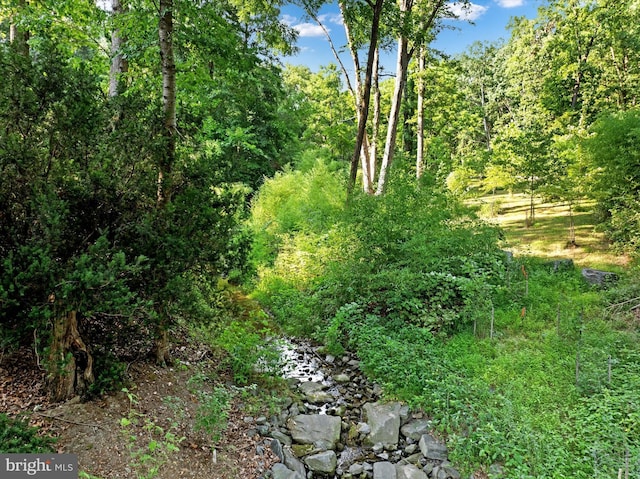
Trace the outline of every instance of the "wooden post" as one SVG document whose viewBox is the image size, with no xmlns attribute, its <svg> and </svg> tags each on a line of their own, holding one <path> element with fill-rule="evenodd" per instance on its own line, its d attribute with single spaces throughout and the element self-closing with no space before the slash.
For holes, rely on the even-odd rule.
<svg viewBox="0 0 640 479">
<path fill-rule="evenodd" d="M 494 333 L 494 326 L 495 314 L 495 310 L 493 304 L 491 306 L 491 316 L 490 335 L 490 339 L 493 339 Z"/>
</svg>

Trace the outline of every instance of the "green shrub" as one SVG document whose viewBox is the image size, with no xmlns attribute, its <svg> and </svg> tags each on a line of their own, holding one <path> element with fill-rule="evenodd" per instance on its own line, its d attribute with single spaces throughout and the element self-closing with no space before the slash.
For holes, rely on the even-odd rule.
<svg viewBox="0 0 640 479">
<path fill-rule="evenodd" d="M 55 439 L 38 433 L 38 428 L 32 427 L 28 425 L 28 419 L 25 417 L 12 418 L 3 413 L 0 416 L 0 450 L 3 454 L 12 453 L 35 453 L 52 452 Z"/>
<path fill-rule="evenodd" d="M 210 435 L 214 444 L 218 442 L 222 434 L 227 427 L 227 423 L 231 406 L 232 395 L 228 390 L 223 387 L 217 387 L 210 393 L 206 393 L 200 392 L 200 405 L 196 414 L 195 429 L 204 431 Z"/>
</svg>

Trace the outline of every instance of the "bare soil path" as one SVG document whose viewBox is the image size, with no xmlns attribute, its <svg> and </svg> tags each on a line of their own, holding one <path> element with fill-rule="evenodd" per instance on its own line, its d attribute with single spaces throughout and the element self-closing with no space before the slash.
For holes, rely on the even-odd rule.
<svg viewBox="0 0 640 479">
<path fill-rule="evenodd" d="M 220 479 L 257 478 L 277 460 L 260 436 L 252 432 L 252 418 L 248 416 L 239 397 L 232 399 L 227 428 L 214 448 L 211 436 L 196 427 L 202 412 L 202 395 L 211 392 L 215 386 L 212 381 L 202 380 L 194 382 L 194 378 L 206 378 L 207 368 L 215 366 L 209 354 L 183 346 L 177 352 L 179 360 L 174 367 L 162 368 L 146 362 L 132 363 L 128 370 L 129 381 L 127 390 L 86 402 L 77 399 L 59 404 L 49 404 L 45 392 L 45 375 L 32 348 L 25 347 L 12 354 L 0 358 L 0 411 L 13 416 L 23 413 L 30 415 L 30 423 L 57 438 L 57 452 L 78 454 L 81 477 L 106 479 L 119 478 L 156 478 L 160 479 L 203 478 Z"/>
</svg>

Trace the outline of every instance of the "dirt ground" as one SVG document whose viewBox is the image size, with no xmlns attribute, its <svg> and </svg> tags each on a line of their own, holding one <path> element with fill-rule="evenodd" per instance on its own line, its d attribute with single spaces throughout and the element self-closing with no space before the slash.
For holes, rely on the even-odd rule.
<svg viewBox="0 0 640 479">
<path fill-rule="evenodd" d="M 214 448 L 211 435 L 196 427 L 203 417 L 202 399 L 214 390 L 215 384 L 207 377 L 207 370 L 215 365 L 206 352 L 183 347 L 177 351 L 178 360 L 172 367 L 162 368 L 147 362 L 129 364 L 127 390 L 85 402 L 76 399 L 60 404 L 49 404 L 45 392 L 45 374 L 32 348 L 25 347 L 10 355 L 0 358 L 0 411 L 13 416 L 23 412 L 31 415 L 31 423 L 57 438 L 56 447 L 59 453 L 73 453 L 78 455 L 81 477 L 106 479 L 119 478 L 157 478 L 161 479 L 200 478 L 224 479 L 257 478 L 277 460 L 268 446 L 268 441 L 254 433 L 254 418 L 248 414 L 239 394 L 232 399 L 227 428 Z M 210 419 L 216 423 L 219 418 L 214 416 Z"/>
</svg>

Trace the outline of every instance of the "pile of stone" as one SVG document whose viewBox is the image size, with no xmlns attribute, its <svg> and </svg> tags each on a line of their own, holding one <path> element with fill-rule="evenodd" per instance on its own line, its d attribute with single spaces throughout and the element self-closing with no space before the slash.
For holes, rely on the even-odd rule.
<svg viewBox="0 0 640 479">
<path fill-rule="evenodd" d="M 341 358 L 325 356 L 308 378 L 301 377 L 290 380 L 299 393 L 300 400 L 291 402 L 279 416 L 256 418 L 256 432 L 265 437 L 265 441 L 280 460 L 262 477 L 276 479 L 459 479 L 460 475 L 448 461 L 447 446 L 432 435 L 430 421 L 419 412 L 411 412 L 407 406 L 397 402 L 385 402 L 381 400 L 381 389 L 367 381 L 360 371 L 358 361 L 348 355 Z M 319 357 L 314 347 L 312 356 Z"/>
</svg>

